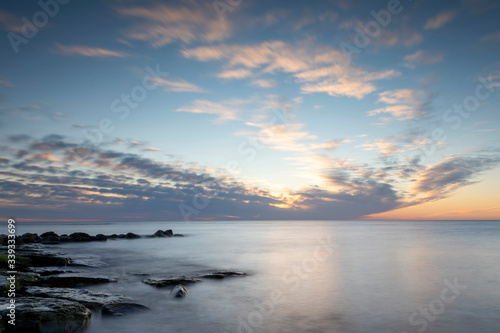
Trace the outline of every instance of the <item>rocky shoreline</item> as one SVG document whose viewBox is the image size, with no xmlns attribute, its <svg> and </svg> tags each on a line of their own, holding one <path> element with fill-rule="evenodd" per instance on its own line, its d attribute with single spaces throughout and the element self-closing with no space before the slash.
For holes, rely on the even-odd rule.
<svg viewBox="0 0 500 333">
<path fill-rule="evenodd" d="M 170 229 L 158 231 L 151 235 L 142 236 L 133 233 L 105 235 L 99 234 L 94 236 L 81 232 L 76 232 L 69 235 L 59 235 L 51 231 L 42 234 L 28 233 L 16 237 L 16 263 L 14 275 L 8 261 L 7 235 L 0 235 L 0 332 L 47 332 L 51 333 L 68 332 L 83 332 L 89 323 L 93 312 L 99 312 L 103 316 L 120 316 L 150 309 L 144 305 L 136 303 L 125 295 L 91 291 L 82 288 L 92 285 L 103 285 L 117 282 L 120 278 L 97 275 L 83 271 L 72 271 L 70 267 L 85 268 L 86 264 L 81 264 L 67 256 L 47 252 L 51 245 L 72 242 L 87 242 L 126 239 L 183 237 Z M 188 292 L 186 285 L 201 282 L 205 279 L 219 280 L 231 277 L 248 275 L 241 272 L 214 271 L 212 273 L 188 277 L 184 276 L 144 279 L 142 283 L 159 288 L 171 288 L 172 297 L 185 297 Z M 8 322 L 13 319 L 12 312 L 15 304 L 15 326 Z"/>
</svg>

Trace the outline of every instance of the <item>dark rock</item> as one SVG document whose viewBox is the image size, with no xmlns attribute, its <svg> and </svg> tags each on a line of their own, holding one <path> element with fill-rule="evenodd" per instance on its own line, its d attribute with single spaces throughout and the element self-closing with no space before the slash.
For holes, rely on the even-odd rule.
<svg viewBox="0 0 500 333">
<path fill-rule="evenodd" d="M 44 244 L 61 244 L 60 237 L 56 235 L 51 235 L 43 239 L 41 243 Z"/>
<path fill-rule="evenodd" d="M 153 235 L 153 237 L 160 237 L 164 238 L 165 237 L 169 237 L 161 230 L 156 231 Z"/>
<path fill-rule="evenodd" d="M 85 242 L 92 241 L 92 237 L 89 234 L 81 232 L 75 232 L 68 236 L 75 242 Z"/>
<path fill-rule="evenodd" d="M 39 278 L 39 275 L 34 273 L 28 272 L 17 272 L 15 280 L 10 280 L 10 274 L 7 274 L 7 270 L 0 270 L 0 297 L 7 297 L 9 293 L 11 282 L 14 282 L 16 292 L 16 296 L 24 293 L 27 287 L 34 285 L 35 281 Z"/>
<path fill-rule="evenodd" d="M 117 316 L 122 316 L 122 315 L 138 311 L 150 310 L 149 308 L 141 304 L 124 302 L 122 303 L 115 303 L 105 304 L 102 308 L 102 314 L 104 315 Z"/>
<path fill-rule="evenodd" d="M 103 234 L 97 234 L 94 238 L 94 240 L 99 241 L 107 241 L 107 239 L 108 237 Z"/>
<path fill-rule="evenodd" d="M 182 234 L 175 234 L 172 236 L 177 237 L 184 237 L 184 235 Z"/>
<path fill-rule="evenodd" d="M 35 267 L 58 266 L 65 266 L 71 262 L 71 258 L 57 256 L 57 255 L 32 252 L 24 252 L 18 253 L 20 254 L 22 253 L 22 256 L 31 259 L 31 265 Z"/>
<path fill-rule="evenodd" d="M 21 256 L 22 255 L 16 255 L 14 268 L 13 269 L 9 263 L 9 258 L 8 254 L 0 254 L 0 268 L 8 270 L 27 271 L 29 271 L 31 267 L 31 261 L 29 258 Z"/>
<path fill-rule="evenodd" d="M 188 292 L 187 288 L 185 286 L 178 284 L 180 285 L 175 286 L 171 291 L 171 292 L 174 296 L 175 297 L 180 298 L 185 296 Z"/>
<path fill-rule="evenodd" d="M 34 233 L 26 233 L 21 236 L 21 237 L 26 245 L 27 244 L 33 243 L 39 238 L 38 234 Z"/>
<path fill-rule="evenodd" d="M 60 235 L 59 238 L 61 242 L 70 242 L 74 240 L 66 234 L 62 234 L 64 235 Z"/>
<path fill-rule="evenodd" d="M 222 271 L 217 271 L 219 272 L 215 272 L 208 274 L 200 276 L 203 278 L 216 279 L 223 279 L 227 277 L 243 276 L 247 276 L 248 274 L 240 272 Z"/>
<path fill-rule="evenodd" d="M 191 284 L 202 281 L 198 279 L 188 278 L 184 276 L 182 277 L 173 278 L 161 279 L 151 278 L 143 281 L 143 283 L 154 286 L 160 288 L 168 286 L 174 286 L 180 284 Z"/>
<path fill-rule="evenodd" d="M 113 234 L 106 237 L 109 239 L 114 239 L 118 238 L 118 235 L 117 234 Z"/>
<path fill-rule="evenodd" d="M 40 238 L 44 239 L 49 237 L 51 236 L 55 236 L 59 237 L 55 232 L 51 231 L 47 232 L 46 232 L 40 235 Z"/>
<path fill-rule="evenodd" d="M 39 287 L 28 287 L 26 293 L 32 296 L 45 297 L 49 297 L 74 301 L 78 302 L 91 309 L 100 309 L 104 304 L 120 302 L 126 302 L 131 301 L 122 295 L 117 294 L 101 293 L 90 291 L 85 289 L 63 288 Z"/>
<path fill-rule="evenodd" d="M 125 238 L 130 239 L 142 238 L 141 237 L 140 235 L 129 232 L 129 233 L 126 234 Z"/>
<path fill-rule="evenodd" d="M 172 230 L 170 229 L 166 230 L 164 232 L 168 237 L 172 237 L 174 235 Z"/>
<path fill-rule="evenodd" d="M 59 275 L 57 276 L 51 276 L 40 279 L 35 282 L 35 286 L 54 287 L 80 287 L 90 285 L 102 284 L 106 283 L 115 282 L 118 280 L 102 276 L 95 276 L 73 275 Z"/>
<path fill-rule="evenodd" d="M 120 234 L 119 233 L 118 238 L 126 238 L 126 235 L 124 234 Z"/>
<path fill-rule="evenodd" d="M 8 315 L 10 311 L 6 306 L 11 303 L 9 298 L 1 298 L 0 302 L 5 305 L 0 310 L 1 319 L 4 327 L 9 327 L 9 332 L 21 332 L 25 333 L 38 332 L 51 333 L 70 332 L 80 332 L 88 325 L 91 315 L 91 311 L 82 305 L 76 302 L 60 299 L 33 297 L 16 297 L 15 302 L 15 326 L 7 323 L 10 319 Z"/>
</svg>

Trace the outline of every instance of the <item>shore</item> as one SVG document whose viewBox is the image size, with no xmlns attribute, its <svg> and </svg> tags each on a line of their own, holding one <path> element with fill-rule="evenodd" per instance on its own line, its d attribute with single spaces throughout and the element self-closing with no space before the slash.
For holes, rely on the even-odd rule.
<svg viewBox="0 0 500 333">
<path fill-rule="evenodd" d="M 118 282 L 120 277 L 96 275 L 90 272 L 88 263 L 80 262 L 62 254 L 51 251 L 51 245 L 74 242 L 81 243 L 115 241 L 132 241 L 141 238 L 160 238 L 183 237 L 183 235 L 174 233 L 171 229 L 159 230 L 152 234 L 143 236 L 133 233 L 104 235 L 99 234 L 92 236 L 86 233 L 80 232 L 59 235 L 51 231 L 40 234 L 26 233 L 14 238 L 4 234 L 0 235 L 0 316 L 0 332 L 82 332 L 89 324 L 93 314 L 118 317 L 152 309 L 144 305 L 136 302 L 126 295 L 92 291 L 83 288 L 93 285 L 104 285 Z M 231 277 L 248 275 L 241 272 L 219 271 L 215 269 L 210 273 L 197 276 L 170 276 L 162 278 L 146 278 L 142 282 L 155 288 L 169 288 L 171 297 L 184 298 L 188 293 L 189 285 L 201 282 L 205 279 L 220 280 Z"/>
</svg>

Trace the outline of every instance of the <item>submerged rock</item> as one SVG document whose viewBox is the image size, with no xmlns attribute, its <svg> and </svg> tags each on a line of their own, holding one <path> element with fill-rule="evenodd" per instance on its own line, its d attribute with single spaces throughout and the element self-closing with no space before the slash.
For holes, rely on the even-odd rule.
<svg viewBox="0 0 500 333">
<path fill-rule="evenodd" d="M 122 315 L 138 311 L 150 310 L 151 309 L 141 304 L 126 302 L 122 302 L 118 303 L 112 303 L 103 305 L 102 310 L 102 315 L 118 316 L 122 316 Z"/>
<path fill-rule="evenodd" d="M 142 238 L 141 237 L 140 235 L 129 232 L 129 234 L 128 232 L 125 236 L 125 238 L 130 239 Z"/>
<path fill-rule="evenodd" d="M 107 239 L 108 237 L 103 234 L 97 234 L 93 239 L 97 241 L 107 241 Z"/>
<path fill-rule="evenodd" d="M 80 287 L 88 285 L 104 284 L 105 283 L 115 282 L 118 280 L 107 277 L 101 276 L 70 275 L 64 275 L 50 276 L 37 280 L 35 283 L 36 286 L 53 287 Z"/>
<path fill-rule="evenodd" d="M 71 327 L 73 332 L 80 332 L 88 325 L 91 315 L 91 311 L 79 303 L 67 300 L 35 297 L 15 297 L 15 326 L 7 323 L 10 319 L 8 315 L 10 314 L 10 298 L 0 298 L 0 313 L 3 326 L 9 328 L 9 332 L 36 332 L 53 333 L 68 332 L 67 328 Z"/>
<path fill-rule="evenodd" d="M 214 279 L 223 279 L 227 277 L 243 276 L 247 276 L 248 274 L 242 272 L 222 271 L 217 271 L 219 272 L 215 272 L 208 274 L 200 276 L 203 278 Z"/>
<path fill-rule="evenodd" d="M 161 279 L 151 278 L 143 281 L 143 283 L 151 285 L 160 288 L 168 286 L 173 286 L 181 284 L 192 284 L 197 282 L 201 282 L 201 280 L 192 278 L 188 278 L 184 276 L 183 277 L 169 278 L 165 279 Z"/>
<path fill-rule="evenodd" d="M 174 297 L 176 297 L 180 298 L 185 296 L 188 292 L 187 288 L 185 286 L 178 284 L 180 285 L 175 286 L 171 291 L 171 295 L 172 293 Z"/>
<path fill-rule="evenodd" d="M 26 290 L 26 293 L 32 296 L 47 297 L 70 300 L 78 302 L 91 309 L 100 308 L 105 304 L 120 302 L 127 302 L 131 300 L 124 297 L 123 295 L 117 294 L 102 293 L 90 291 L 85 289 L 63 288 L 41 287 L 31 287 Z"/>
</svg>

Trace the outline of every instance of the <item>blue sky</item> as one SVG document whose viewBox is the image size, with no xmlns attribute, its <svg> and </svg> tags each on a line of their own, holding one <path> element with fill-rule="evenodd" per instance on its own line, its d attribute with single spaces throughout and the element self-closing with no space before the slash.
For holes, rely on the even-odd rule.
<svg viewBox="0 0 500 333">
<path fill-rule="evenodd" d="M 2 216 L 31 220 L 105 220 L 344 219 L 376 218 L 399 219 L 499 219 L 500 208 L 494 199 L 499 192 L 500 159 L 499 134 L 500 46 L 499 3 L 487 0 L 437 1 L 249 1 L 137 1 L 129 0 L 77 1 L 45 0 L 2 3 L 0 10 L 1 46 L 0 99 Z"/>
</svg>

